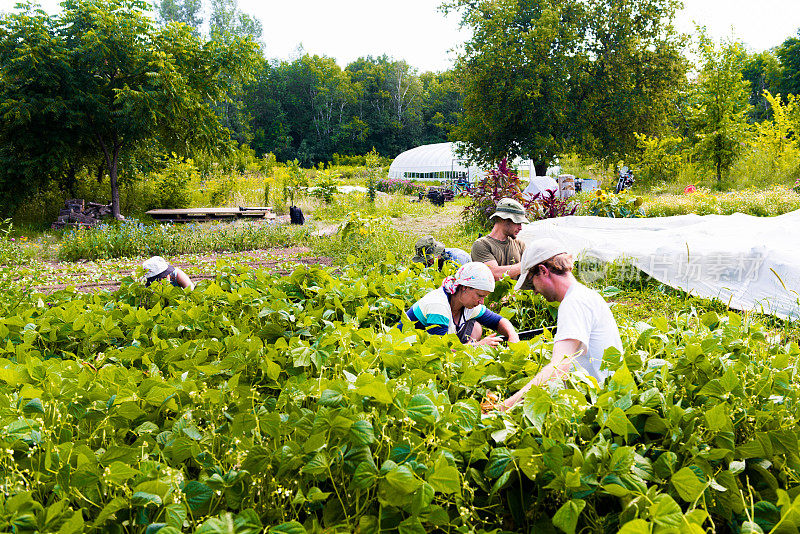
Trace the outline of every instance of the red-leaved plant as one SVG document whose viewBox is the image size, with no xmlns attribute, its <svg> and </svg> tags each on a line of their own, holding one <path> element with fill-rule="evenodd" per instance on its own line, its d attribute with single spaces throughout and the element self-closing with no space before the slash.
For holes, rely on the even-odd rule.
<svg viewBox="0 0 800 534">
<path fill-rule="evenodd" d="M 528 218 L 535 220 L 574 214 L 578 207 L 575 203 L 557 198 L 555 190 L 548 190 L 546 195 L 538 194 L 531 196 L 523 196 L 519 178 L 509 166 L 506 157 L 500 161 L 498 166 L 488 171 L 486 175 L 469 193 L 472 201 L 462 212 L 462 220 L 467 228 L 476 229 L 480 231 L 488 231 L 492 225 L 489 218 L 495 211 L 497 203 L 504 198 L 512 198 L 520 202 L 528 214 Z"/>
<path fill-rule="evenodd" d="M 543 193 L 537 193 L 532 196 L 530 201 L 535 212 L 533 218 L 537 220 L 542 219 L 553 218 L 574 215 L 579 205 L 569 199 L 562 199 L 556 195 L 556 189 L 546 189 Z M 528 208 L 529 213 L 532 208 Z"/>
</svg>

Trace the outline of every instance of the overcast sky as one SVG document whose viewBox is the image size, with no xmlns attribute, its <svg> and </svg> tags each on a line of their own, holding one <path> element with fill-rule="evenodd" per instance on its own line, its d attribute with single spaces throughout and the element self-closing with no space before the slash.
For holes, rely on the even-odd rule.
<svg viewBox="0 0 800 534">
<path fill-rule="evenodd" d="M 334 57 L 341 67 L 361 56 L 386 54 L 397 59 L 404 59 L 419 70 L 445 70 L 452 66 L 453 55 L 450 51 L 466 40 L 467 34 L 457 30 L 458 17 L 453 14 L 445 17 L 437 8 L 441 0 L 405 0 L 401 1 L 369 0 L 239 0 L 239 9 L 260 19 L 264 28 L 263 40 L 267 57 L 285 59 L 293 57 L 300 45 L 309 53 Z M 789 36 L 795 36 L 800 28 L 800 0 L 684 0 L 685 7 L 675 22 L 681 31 L 694 33 L 694 22 L 706 26 L 711 36 L 718 40 L 732 35 L 741 40 L 754 52 L 777 46 Z M 48 13 L 57 10 L 59 0 L 40 0 Z M 0 11 L 12 10 L 17 0 L 0 0 Z"/>
</svg>

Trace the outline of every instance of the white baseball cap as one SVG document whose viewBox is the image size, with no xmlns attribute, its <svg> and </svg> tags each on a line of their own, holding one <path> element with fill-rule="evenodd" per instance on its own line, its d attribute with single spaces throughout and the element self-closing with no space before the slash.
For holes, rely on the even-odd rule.
<svg viewBox="0 0 800 534">
<path fill-rule="evenodd" d="M 537 265 L 559 254 L 568 253 L 565 247 L 557 240 L 550 238 L 541 238 L 527 244 L 520 263 L 520 276 L 515 286 L 515 290 L 521 290 L 532 289 L 532 283 L 526 283 L 528 277 L 528 271 Z"/>
</svg>

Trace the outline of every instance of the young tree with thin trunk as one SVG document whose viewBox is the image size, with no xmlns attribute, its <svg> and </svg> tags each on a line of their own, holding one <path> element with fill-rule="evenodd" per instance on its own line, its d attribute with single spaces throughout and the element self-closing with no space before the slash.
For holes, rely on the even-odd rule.
<svg viewBox="0 0 800 534">
<path fill-rule="evenodd" d="M 713 169 L 718 183 L 734 163 L 746 140 L 748 128 L 747 118 L 752 108 L 749 102 L 750 92 L 750 82 L 742 78 L 742 66 L 746 59 L 746 53 L 741 43 L 732 41 L 724 42 L 718 46 L 701 31 L 700 46 L 702 65 L 697 81 L 691 116 L 691 122 L 698 140 L 694 149 L 699 162 Z"/>
</svg>

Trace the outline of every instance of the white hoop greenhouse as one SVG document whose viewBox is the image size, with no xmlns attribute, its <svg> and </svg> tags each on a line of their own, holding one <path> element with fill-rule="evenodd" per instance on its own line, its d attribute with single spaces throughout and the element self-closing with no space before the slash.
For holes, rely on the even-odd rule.
<svg viewBox="0 0 800 534">
<path fill-rule="evenodd" d="M 466 179 L 473 182 L 485 176 L 486 170 L 478 166 L 470 165 L 455 153 L 456 143 L 436 143 L 413 148 L 398 155 L 393 161 L 390 167 L 388 177 L 395 179 L 431 180 Z M 531 162 L 516 160 L 515 165 L 520 169 L 524 166 L 532 171 Z"/>
</svg>

